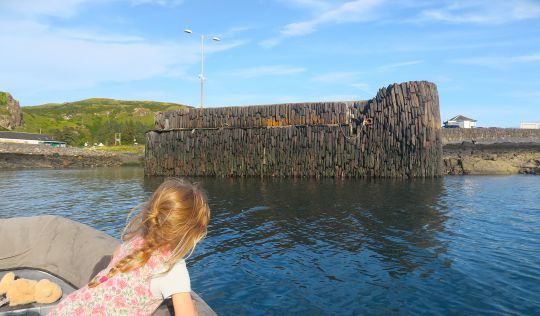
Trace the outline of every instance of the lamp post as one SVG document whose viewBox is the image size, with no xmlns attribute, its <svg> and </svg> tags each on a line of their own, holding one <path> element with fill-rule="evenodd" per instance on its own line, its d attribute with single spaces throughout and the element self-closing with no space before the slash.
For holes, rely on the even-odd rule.
<svg viewBox="0 0 540 316">
<path fill-rule="evenodd" d="M 201 72 L 199 76 L 200 80 L 201 87 L 200 90 L 200 108 L 204 108 L 204 83 L 206 79 L 204 76 L 204 42 L 207 37 L 203 34 L 199 34 L 201 39 Z M 218 42 L 222 40 L 218 37 L 213 36 L 211 40 Z M 188 34 L 194 34 L 192 30 L 190 29 L 185 29 L 184 32 Z"/>
</svg>

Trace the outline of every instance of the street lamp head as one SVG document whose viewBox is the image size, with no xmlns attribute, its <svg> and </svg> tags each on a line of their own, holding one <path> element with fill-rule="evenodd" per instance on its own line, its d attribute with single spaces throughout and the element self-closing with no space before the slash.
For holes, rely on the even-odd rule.
<svg viewBox="0 0 540 316">
<path fill-rule="evenodd" d="M 190 34 L 192 34 L 193 33 L 191 29 L 185 29 L 184 32 Z"/>
<path fill-rule="evenodd" d="M 213 37 L 212 40 L 217 41 L 221 41 L 221 38 L 217 37 Z"/>
</svg>

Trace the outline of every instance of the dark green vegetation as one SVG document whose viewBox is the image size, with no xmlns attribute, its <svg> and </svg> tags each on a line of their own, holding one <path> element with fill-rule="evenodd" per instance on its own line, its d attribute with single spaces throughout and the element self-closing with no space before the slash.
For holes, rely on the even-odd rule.
<svg viewBox="0 0 540 316">
<path fill-rule="evenodd" d="M 5 114 L 10 114 L 7 108 L 8 98 L 8 94 L 5 92 L 0 92 L 0 115 Z"/>
<path fill-rule="evenodd" d="M 80 146 L 86 142 L 90 144 L 101 143 L 108 145 L 114 144 L 114 133 L 121 133 L 122 139 L 122 144 L 133 144 L 135 138 L 137 143 L 142 144 L 145 140 L 144 133 L 153 127 L 154 115 L 160 111 L 173 110 L 185 108 L 187 106 L 174 103 L 147 101 L 127 101 L 98 98 L 94 98 L 85 100 L 60 104 L 54 103 L 35 106 L 22 107 L 25 126 L 18 131 L 49 134 L 57 140 L 62 140 L 73 146 Z"/>
<path fill-rule="evenodd" d="M 0 106 L 6 105 L 8 101 L 8 94 L 5 92 L 0 92 Z"/>
</svg>

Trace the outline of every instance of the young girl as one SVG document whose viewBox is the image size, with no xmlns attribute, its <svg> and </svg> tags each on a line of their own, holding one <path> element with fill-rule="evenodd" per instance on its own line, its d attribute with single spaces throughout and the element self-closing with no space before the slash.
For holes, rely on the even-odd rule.
<svg viewBox="0 0 540 316">
<path fill-rule="evenodd" d="M 171 179 L 164 182 L 153 194 L 149 202 L 143 205 L 141 212 L 129 222 L 124 231 L 122 238 L 124 242 L 115 251 L 108 267 L 102 271 L 86 286 L 70 294 L 55 307 L 48 315 L 151 315 L 165 298 L 172 297 L 175 315 L 197 315 L 196 310 L 190 295 L 190 281 L 184 258 L 192 253 L 196 245 L 206 234 L 210 216 L 210 212 L 205 195 L 198 187 L 181 180 Z"/>
</svg>

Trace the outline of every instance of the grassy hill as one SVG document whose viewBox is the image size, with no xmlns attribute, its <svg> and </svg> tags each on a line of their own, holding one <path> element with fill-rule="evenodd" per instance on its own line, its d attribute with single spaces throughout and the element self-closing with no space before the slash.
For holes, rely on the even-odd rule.
<svg viewBox="0 0 540 316">
<path fill-rule="evenodd" d="M 19 131 L 48 134 L 54 136 L 58 140 L 66 141 L 71 145 L 81 145 L 87 142 L 91 144 L 95 143 L 114 144 L 114 133 L 122 133 L 122 144 L 132 144 L 134 137 L 139 144 L 144 143 L 144 133 L 153 127 L 155 112 L 186 108 L 187 106 L 181 104 L 150 101 L 127 101 L 98 98 L 94 98 L 85 100 L 60 104 L 54 103 L 35 106 L 22 107 L 24 127 L 16 129 Z"/>
</svg>

